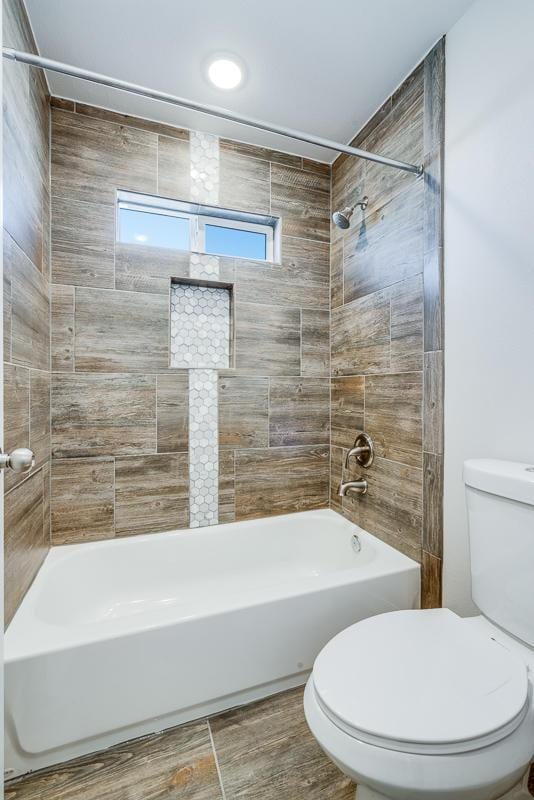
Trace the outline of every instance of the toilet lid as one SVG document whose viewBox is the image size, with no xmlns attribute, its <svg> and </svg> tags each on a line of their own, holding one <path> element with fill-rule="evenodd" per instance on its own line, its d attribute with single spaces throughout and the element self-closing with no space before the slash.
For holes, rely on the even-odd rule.
<svg viewBox="0 0 534 800">
<path fill-rule="evenodd" d="M 357 738 L 386 747 L 411 752 L 463 752 L 503 738 L 520 724 L 528 708 L 528 678 L 526 665 L 519 656 L 488 636 L 473 633 L 456 614 L 446 609 L 393 612 L 369 618 L 346 629 L 329 642 L 316 659 L 313 671 L 313 684 L 319 704 L 333 722 Z"/>
</svg>

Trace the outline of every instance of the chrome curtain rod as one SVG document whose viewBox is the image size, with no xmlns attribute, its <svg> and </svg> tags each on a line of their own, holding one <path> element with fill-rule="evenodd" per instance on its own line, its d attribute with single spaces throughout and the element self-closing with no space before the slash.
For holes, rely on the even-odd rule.
<svg viewBox="0 0 534 800">
<path fill-rule="evenodd" d="M 73 77 L 151 99 L 223 119 L 338 152 L 372 161 L 390 167 L 418 175 L 423 174 L 423 166 L 406 163 L 324 138 L 286 127 L 273 125 L 264 121 L 236 113 L 220 107 L 201 103 L 117 79 L 29 53 L 3 47 L 2 54 L 4 58 Z"/>
</svg>

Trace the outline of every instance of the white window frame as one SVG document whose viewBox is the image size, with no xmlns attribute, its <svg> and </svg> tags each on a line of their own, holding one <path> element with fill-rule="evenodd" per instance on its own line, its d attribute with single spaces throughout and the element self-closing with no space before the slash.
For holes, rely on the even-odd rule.
<svg viewBox="0 0 534 800">
<path fill-rule="evenodd" d="M 120 213 L 122 209 L 181 218 L 189 220 L 189 250 L 193 252 L 206 253 L 205 242 L 205 225 L 211 225 L 264 234 L 266 246 L 265 259 L 252 259 L 270 262 L 277 262 L 280 246 L 280 219 L 273 217 L 190 203 L 128 192 L 118 191 L 117 198 L 116 238 L 120 243 Z M 228 256 L 248 260 L 253 260 L 238 256 Z M 214 252 L 209 255 L 222 255 Z"/>
</svg>

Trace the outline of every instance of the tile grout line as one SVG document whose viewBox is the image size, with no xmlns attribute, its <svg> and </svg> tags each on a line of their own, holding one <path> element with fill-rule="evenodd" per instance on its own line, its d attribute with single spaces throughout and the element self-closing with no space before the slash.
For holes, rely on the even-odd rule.
<svg viewBox="0 0 534 800">
<path fill-rule="evenodd" d="M 222 800 L 226 800 L 226 795 L 219 762 L 215 744 L 209 717 L 206 721 L 207 726 L 214 759 L 222 795 Z"/>
</svg>

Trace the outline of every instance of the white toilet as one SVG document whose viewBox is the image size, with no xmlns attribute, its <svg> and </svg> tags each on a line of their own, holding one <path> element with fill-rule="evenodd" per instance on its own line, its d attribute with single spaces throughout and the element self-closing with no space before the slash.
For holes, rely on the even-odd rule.
<svg viewBox="0 0 534 800">
<path fill-rule="evenodd" d="M 530 797 L 523 778 L 534 755 L 534 468 L 524 464 L 487 460 L 470 460 L 464 466 L 469 525 L 473 598 L 483 615 L 463 620 L 448 609 L 398 611 L 379 615 L 353 625 L 330 641 L 318 656 L 306 688 L 304 706 L 309 727 L 323 749 L 340 768 L 358 784 L 357 800 L 430 800 L 486 800 Z"/>
</svg>

